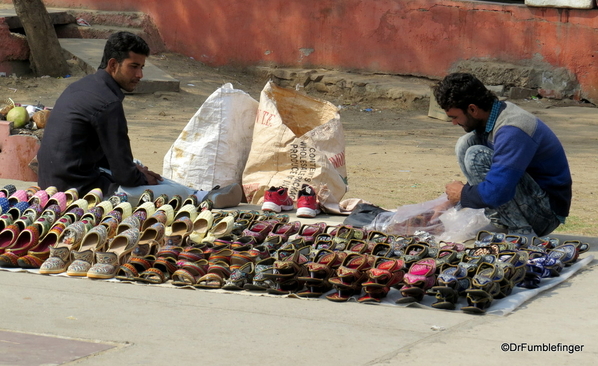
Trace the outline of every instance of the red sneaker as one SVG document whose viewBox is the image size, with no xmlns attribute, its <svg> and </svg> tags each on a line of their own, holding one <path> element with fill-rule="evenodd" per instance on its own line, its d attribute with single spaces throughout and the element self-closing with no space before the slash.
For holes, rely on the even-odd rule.
<svg viewBox="0 0 598 366">
<path fill-rule="evenodd" d="M 288 211 L 294 209 L 294 204 L 292 198 L 289 197 L 287 188 L 279 187 L 272 187 L 264 192 L 264 202 L 262 206 L 262 211 L 273 211 L 278 213 L 282 211 Z"/>
<path fill-rule="evenodd" d="M 298 208 L 296 213 L 297 217 L 313 218 L 320 212 L 315 192 L 311 186 L 304 184 L 298 194 L 297 205 Z"/>
</svg>

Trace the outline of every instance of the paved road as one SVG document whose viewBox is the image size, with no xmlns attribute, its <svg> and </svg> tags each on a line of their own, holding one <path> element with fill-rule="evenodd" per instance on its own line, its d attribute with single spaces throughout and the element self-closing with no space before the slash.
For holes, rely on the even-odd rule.
<svg viewBox="0 0 598 366">
<path fill-rule="evenodd" d="M 57 364 L 77 358 L 76 365 L 156 365 L 167 364 L 190 365 L 202 364 L 219 365 L 414 365 L 422 364 L 471 365 L 594 365 L 598 355 L 598 320 L 594 316 L 598 311 L 598 294 L 592 290 L 597 282 L 595 261 L 562 284 L 538 296 L 507 316 L 474 316 L 458 312 L 346 303 L 212 292 L 208 290 L 189 290 L 147 285 L 138 285 L 0 271 L 0 306 L 3 315 L 0 327 L 0 365 L 30 365 Z M 596 256 L 597 238 L 586 238 L 593 244 L 590 253 Z M 525 345 L 541 347 L 531 352 Z M 543 351 L 542 347 L 550 349 L 549 343 L 557 351 Z M 506 342 L 508 351 L 500 350 Z"/>
</svg>

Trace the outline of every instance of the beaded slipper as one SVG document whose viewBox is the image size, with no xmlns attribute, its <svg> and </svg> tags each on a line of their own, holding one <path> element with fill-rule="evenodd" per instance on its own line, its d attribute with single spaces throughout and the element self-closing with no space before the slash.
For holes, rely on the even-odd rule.
<svg viewBox="0 0 598 366">
<path fill-rule="evenodd" d="M 60 224 L 53 227 L 51 231 L 47 233 L 39 243 L 28 251 L 27 255 L 23 256 L 18 259 L 18 263 L 19 267 L 28 269 L 35 268 L 39 268 L 50 256 L 51 247 L 57 246 L 59 238 L 65 227 Z"/>
<path fill-rule="evenodd" d="M 96 263 L 88 270 L 87 275 L 88 278 L 100 279 L 109 279 L 114 277 L 120 266 L 126 262 L 134 248 L 138 245 L 140 234 L 139 229 L 130 229 L 118 235 L 109 243 L 107 251 L 105 252 L 96 251 L 95 255 Z M 98 226 L 98 228 L 102 228 L 104 226 Z"/>
<path fill-rule="evenodd" d="M 0 255 L 0 267 L 17 267 L 19 258 L 27 254 L 29 250 L 37 245 L 39 240 L 39 230 L 34 226 L 29 226 L 20 232 L 16 240 L 9 246 L 4 249 L 4 253 Z"/>
<path fill-rule="evenodd" d="M 86 233 L 87 229 L 82 222 L 77 222 L 67 227 L 59 239 L 61 243 L 72 244 L 73 248 L 72 251 L 73 261 L 67 268 L 67 275 L 72 276 L 87 276 L 87 272 L 91 267 L 95 260 L 95 253 L 104 249 L 107 242 L 108 232 L 105 226 L 101 225 L 95 227 Z"/>
</svg>

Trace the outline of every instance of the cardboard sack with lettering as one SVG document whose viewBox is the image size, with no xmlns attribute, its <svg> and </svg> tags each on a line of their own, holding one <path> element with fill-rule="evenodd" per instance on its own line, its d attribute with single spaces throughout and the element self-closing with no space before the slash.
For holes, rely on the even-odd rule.
<svg viewBox="0 0 598 366">
<path fill-rule="evenodd" d="M 163 162 L 163 177 L 168 178 L 189 187 L 209 191 L 216 185 L 225 186 L 235 183 L 241 184 L 242 175 L 251 145 L 254 123 L 259 103 L 244 91 L 233 88 L 232 84 L 227 83 L 210 95 L 191 119 L 165 155 Z"/>
<path fill-rule="evenodd" d="M 253 132 L 253 140 L 243 175 L 243 189 L 248 202 L 254 204 L 262 204 L 264 192 L 271 187 L 286 187 L 291 198 L 296 201 L 297 195 L 303 184 L 308 184 L 313 187 L 317 194 L 321 209 L 330 213 L 340 213 L 339 204 L 348 188 L 345 161 L 345 145 L 344 134 L 337 107 L 328 102 L 310 97 L 293 90 L 279 87 L 270 81 L 261 92 L 259 106 Z"/>
</svg>

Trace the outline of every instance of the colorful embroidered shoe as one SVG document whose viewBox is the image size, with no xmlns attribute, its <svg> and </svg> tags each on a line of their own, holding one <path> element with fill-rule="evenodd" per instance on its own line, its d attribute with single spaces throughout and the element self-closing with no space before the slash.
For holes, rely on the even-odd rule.
<svg viewBox="0 0 598 366">
<path fill-rule="evenodd" d="M 167 227 L 173 224 L 174 218 L 174 214 L 175 210 L 170 204 L 166 204 L 157 209 L 154 213 L 145 220 L 142 224 L 141 229 L 144 230 L 148 227 L 158 222 L 162 223 Z"/>
<path fill-rule="evenodd" d="M 49 197 L 46 191 L 40 190 L 41 191 L 37 191 L 34 195 L 30 197 L 28 201 L 30 205 L 37 204 L 41 206 L 41 207 L 45 207 L 49 199 Z"/>
<path fill-rule="evenodd" d="M 140 206 L 144 203 L 149 202 L 154 202 L 154 192 L 150 189 L 146 189 L 140 196 L 140 197 L 137 203 L 136 207 Z"/>
<path fill-rule="evenodd" d="M 132 215 L 138 217 L 142 226 L 144 222 L 145 222 L 147 218 L 151 217 L 156 211 L 156 207 L 154 203 L 148 202 L 147 202 L 139 206 L 134 210 Z"/>
<path fill-rule="evenodd" d="M 124 202 L 128 202 L 128 196 L 127 194 L 123 192 L 118 192 L 120 193 L 116 193 L 109 198 L 108 201 L 115 207 Z"/>
<path fill-rule="evenodd" d="M 97 204 L 103 200 L 103 193 L 101 189 L 99 188 L 94 188 L 84 195 L 83 199 L 85 199 L 88 203 L 88 208 L 92 208 L 96 206 Z"/>
<path fill-rule="evenodd" d="M 366 292 L 376 292 L 375 289 L 384 289 L 387 294 L 391 287 L 395 287 L 403 281 L 405 265 L 404 261 L 400 259 L 396 259 L 380 257 L 376 259 L 373 267 L 366 272 L 368 278 L 366 282 L 364 282 L 362 286 L 366 288 Z"/>
<path fill-rule="evenodd" d="M 17 190 L 17 191 L 12 194 L 12 195 L 8 197 L 9 204 L 10 204 L 12 208 L 17 202 L 27 202 L 28 200 L 28 196 L 26 191 L 24 190 Z"/>
<path fill-rule="evenodd" d="M 356 253 L 349 253 L 344 259 L 342 265 L 336 270 L 336 277 L 331 277 L 329 281 L 337 291 L 330 295 L 326 296 L 327 299 L 332 301 L 339 302 L 347 301 L 352 296 L 360 292 L 363 284 L 367 277 L 366 272 L 373 264 L 374 258 L 368 255 L 364 255 Z"/>
<path fill-rule="evenodd" d="M 15 186 L 11 184 L 7 185 L 5 185 L 1 190 L 0 188 L 0 192 L 4 193 L 5 197 L 7 198 L 11 196 L 17 190 Z"/>
<path fill-rule="evenodd" d="M 140 235 L 138 242 L 138 244 L 135 248 L 132 253 L 133 256 L 140 256 L 142 257 L 151 254 L 155 254 L 158 247 L 161 247 L 164 243 L 164 238 L 165 228 L 164 224 L 157 222 L 143 231 Z"/>
<path fill-rule="evenodd" d="M 58 191 L 57 187 L 53 186 L 50 186 L 45 189 L 46 193 L 47 192 L 50 197 L 57 193 Z"/>
<path fill-rule="evenodd" d="M 460 263 L 456 266 L 446 265 L 440 274 L 437 279 L 437 285 L 432 287 L 427 293 L 436 297 L 436 302 L 432 304 L 432 307 L 440 309 L 450 310 L 454 310 L 459 297 L 466 290 L 470 287 L 471 279 L 467 277 L 468 271 Z"/>
<path fill-rule="evenodd" d="M 172 273 L 172 284 L 176 286 L 192 286 L 196 285 L 200 278 L 206 275 L 209 267 L 208 261 L 204 259 L 200 259 L 193 262 L 187 261 L 181 264 L 177 270 Z"/>
<path fill-rule="evenodd" d="M 262 205 L 262 211 L 273 211 L 277 213 L 283 211 L 288 211 L 294 209 L 293 199 L 288 196 L 288 192 L 287 188 L 279 187 L 272 187 L 264 192 L 264 201 Z"/>
<path fill-rule="evenodd" d="M 222 289 L 229 290 L 243 290 L 245 285 L 246 284 L 251 282 L 253 278 L 254 274 L 255 266 L 253 262 L 248 262 L 243 265 L 233 270 L 230 276 L 222 287 Z"/>
<path fill-rule="evenodd" d="M 30 198 L 36 193 L 40 191 L 42 189 L 38 186 L 30 186 L 24 191 L 26 191 L 29 198 Z"/>
<path fill-rule="evenodd" d="M 208 210 L 204 210 L 195 219 L 193 223 L 193 231 L 190 236 L 191 240 L 199 244 L 204 238 L 212 227 L 214 219 L 212 212 Z"/>
<path fill-rule="evenodd" d="M 276 236 L 281 236 L 283 242 L 289 241 L 289 237 L 299 232 L 302 224 L 298 221 L 294 221 L 287 223 L 281 223 L 275 224 L 272 230 L 267 237 Z"/>
<path fill-rule="evenodd" d="M 479 314 L 485 313 L 486 309 L 490 306 L 494 298 L 501 293 L 500 283 L 504 278 L 504 272 L 502 268 L 494 264 L 484 263 L 479 266 L 477 273 L 472 279 L 471 288 L 465 291 L 468 304 L 468 306 L 460 308 L 461 310 L 468 313 Z"/>
<path fill-rule="evenodd" d="M 153 203 L 155 208 L 159 208 L 169 202 L 169 198 L 168 195 L 164 194 L 162 194 L 155 198 L 155 199 Z"/>
<path fill-rule="evenodd" d="M 72 276 L 86 276 L 89 269 L 94 262 L 94 258 L 96 250 L 102 250 L 106 244 L 108 232 L 105 226 L 101 225 L 95 227 L 87 232 L 88 228 L 80 221 L 67 227 L 59 239 L 62 244 L 70 245 L 72 249 L 73 262 L 67 268 L 67 275 Z"/>
<path fill-rule="evenodd" d="M 49 262 L 43 272 L 41 269 L 42 264 L 47 262 L 53 253 L 52 249 L 58 245 L 58 241 L 60 236 L 66 227 L 60 223 L 51 229 L 36 246 L 30 249 L 26 255 L 18 259 L 18 265 L 22 268 L 40 268 L 40 274 L 57 273 L 62 272 L 67 269 L 65 265 L 60 266 L 61 270 L 58 272 L 47 272 L 47 268 L 52 265 L 55 270 L 58 266 Z M 67 255 L 70 256 L 70 249 Z"/>
<path fill-rule="evenodd" d="M 219 261 L 214 263 L 210 263 L 209 268 L 207 274 L 201 277 L 197 282 L 196 287 L 208 289 L 217 289 L 221 288 L 229 277 L 231 273 L 228 263 Z"/>
<path fill-rule="evenodd" d="M 316 194 L 313 188 L 307 184 L 303 184 L 302 189 L 298 192 L 297 205 L 297 211 L 296 213 L 297 217 L 312 218 L 319 214 L 320 212 Z"/>
<path fill-rule="evenodd" d="M 318 222 L 311 224 L 304 224 L 300 229 L 296 237 L 298 238 L 300 237 L 304 239 L 306 245 L 310 245 L 313 244 L 316 236 L 325 232 L 327 228 L 327 224 L 324 222 Z"/>
<path fill-rule="evenodd" d="M 174 195 L 166 204 L 170 206 L 173 210 L 175 212 L 179 210 L 182 206 L 183 199 L 182 198 L 180 195 Z M 161 208 L 163 206 L 158 207 L 156 206 L 157 209 Z"/>
<path fill-rule="evenodd" d="M 140 236 L 139 230 L 135 229 L 129 229 L 115 237 L 110 243 L 106 252 L 96 251 L 95 255 L 96 263 L 87 271 L 87 278 L 102 279 L 109 279 L 114 277 L 120 266 L 127 262 L 130 254 L 138 244 Z"/>
<path fill-rule="evenodd" d="M 66 200 L 66 205 L 70 205 L 70 204 L 78 199 L 79 199 L 79 197 L 78 190 L 75 188 L 72 188 L 68 189 L 64 192 Z"/>
<path fill-rule="evenodd" d="M 418 302 L 422 300 L 425 294 L 425 291 L 433 287 L 436 281 L 436 261 L 432 258 L 425 258 L 411 265 L 408 272 L 404 276 L 403 280 L 405 284 L 400 290 L 403 297 L 397 300 L 396 303 L 399 304 L 414 302 Z"/>
<path fill-rule="evenodd" d="M 318 297 L 330 290 L 332 286 L 327 280 L 335 273 L 336 268 L 341 264 L 342 260 L 339 259 L 338 253 L 325 249 L 321 249 L 316 252 L 312 261 L 305 264 L 308 274 L 305 276 L 299 276 L 297 279 L 304 284 L 305 288 L 303 291 L 298 292 L 298 295 L 304 297 Z"/>
<path fill-rule="evenodd" d="M 0 197 L 0 214 L 6 214 L 10 208 L 10 204 L 9 203 L 8 198 L 4 197 Z"/>
<path fill-rule="evenodd" d="M 274 268 L 274 262 L 277 260 L 273 257 L 270 257 L 257 262 L 255 266 L 254 275 L 252 281 L 246 283 L 243 287 L 244 289 L 252 291 L 265 291 L 275 286 L 274 280 L 267 276 L 267 275 L 272 273 Z"/>
<path fill-rule="evenodd" d="M 39 243 L 39 232 L 35 226 L 29 226 L 20 232 L 17 238 L 11 246 L 5 248 L 4 254 L 0 254 L 0 267 L 18 267 L 18 258 L 26 255 L 29 250 Z"/>
</svg>

